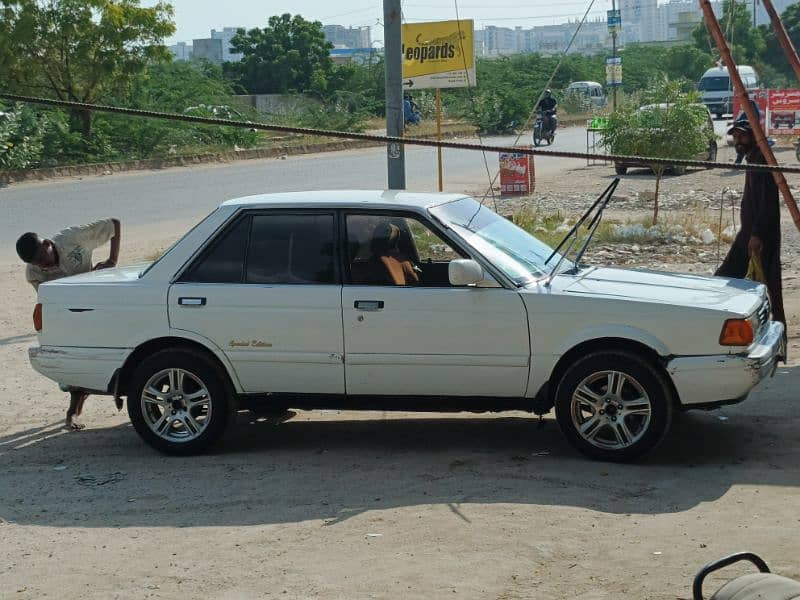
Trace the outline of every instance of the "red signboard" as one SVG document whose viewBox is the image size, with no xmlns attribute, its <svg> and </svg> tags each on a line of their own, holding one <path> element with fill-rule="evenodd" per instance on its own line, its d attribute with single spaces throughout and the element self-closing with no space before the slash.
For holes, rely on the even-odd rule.
<svg viewBox="0 0 800 600">
<path fill-rule="evenodd" d="M 768 106 L 770 91 L 768 90 L 754 90 L 749 92 L 750 98 L 755 101 L 759 109 L 761 125 L 766 131 L 767 122 Z M 734 95 L 733 108 L 733 118 L 736 119 L 742 112 L 742 108 L 741 103 L 738 97 Z"/>
<path fill-rule="evenodd" d="M 535 181 L 533 162 L 533 157 L 529 155 L 521 153 L 500 153 L 500 183 L 502 195 L 528 195 L 533 193 Z"/>
<path fill-rule="evenodd" d="M 769 90 L 769 118 L 768 133 L 771 135 L 796 135 L 800 134 L 800 90 L 794 89 L 786 89 L 782 90 Z"/>
</svg>

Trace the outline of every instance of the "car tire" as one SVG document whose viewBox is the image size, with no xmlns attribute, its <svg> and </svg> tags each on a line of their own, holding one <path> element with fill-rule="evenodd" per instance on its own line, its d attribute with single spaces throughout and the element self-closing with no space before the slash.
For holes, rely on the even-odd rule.
<svg viewBox="0 0 800 600">
<path fill-rule="evenodd" d="M 230 420 L 232 404 L 232 390 L 227 376 L 216 363 L 200 352 L 189 349 L 166 349 L 158 352 L 143 360 L 137 367 L 132 376 L 127 402 L 129 417 L 138 434 L 152 447 L 167 454 L 180 455 L 196 454 L 208 448 L 222 436 Z"/>
<path fill-rule="evenodd" d="M 628 168 L 622 165 L 616 164 L 615 167 L 615 171 L 617 175 L 626 175 L 628 170 Z"/>
<path fill-rule="evenodd" d="M 556 416 L 561 430 L 570 443 L 584 454 L 594 459 L 616 462 L 632 461 L 652 450 L 663 440 L 671 424 L 673 412 L 672 394 L 661 372 L 648 361 L 629 351 L 597 351 L 581 358 L 567 369 L 557 387 L 555 400 Z"/>
<path fill-rule="evenodd" d="M 676 166 L 673 166 L 672 169 L 673 174 L 677 176 L 681 176 L 686 174 L 687 172 L 687 167 L 680 165 Z"/>
<path fill-rule="evenodd" d="M 716 142 L 712 142 L 709 147 L 708 162 L 716 162 L 718 154 L 718 147 Z"/>
</svg>

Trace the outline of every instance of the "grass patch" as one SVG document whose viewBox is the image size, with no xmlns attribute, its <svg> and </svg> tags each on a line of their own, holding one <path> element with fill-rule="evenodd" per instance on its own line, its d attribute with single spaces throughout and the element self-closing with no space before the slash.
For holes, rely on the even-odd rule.
<svg viewBox="0 0 800 600">
<path fill-rule="evenodd" d="M 731 242 L 735 234 L 735 228 L 731 227 L 730 217 L 724 218 L 721 224 L 717 213 L 699 208 L 679 212 L 663 213 L 659 225 L 653 226 L 651 217 L 642 217 L 624 220 L 604 218 L 594 235 L 593 243 L 602 244 L 638 244 L 657 245 L 670 244 L 693 245 L 709 245 L 720 239 L 724 242 Z M 577 217 L 571 217 L 560 211 L 549 212 L 524 209 L 515 213 L 512 218 L 513 222 L 550 246 L 556 246 L 564 237 L 577 221 Z M 589 234 L 585 226 L 579 229 L 579 244 Z"/>
</svg>

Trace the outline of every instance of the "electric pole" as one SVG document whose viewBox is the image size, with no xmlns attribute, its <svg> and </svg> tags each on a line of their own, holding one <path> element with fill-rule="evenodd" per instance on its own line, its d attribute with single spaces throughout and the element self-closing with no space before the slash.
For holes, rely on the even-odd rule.
<svg viewBox="0 0 800 600">
<path fill-rule="evenodd" d="M 402 137 L 404 128 L 402 74 L 401 9 L 401 0 L 383 0 L 384 23 L 385 95 L 386 123 L 387 135 L 391 137 Z M 388 189 L 399 190 L 405 189 L 405 169 L 404 146 L 396 142 L 390 142 L 387 146 L 387 161 Z"/>
<path fill-rule="evenodd" d="M 617 30 L 616 25 L 612 32 L 612 58 L 616 59 L 617 55 L 616 50 L 617 34 Z M 617 104 L 617 86 L 615 82 L 612 86 L 612 110 L 616 112 Z M 616 16 L 616 0 L 612 0 L 612 10 Z"/>
</svg>

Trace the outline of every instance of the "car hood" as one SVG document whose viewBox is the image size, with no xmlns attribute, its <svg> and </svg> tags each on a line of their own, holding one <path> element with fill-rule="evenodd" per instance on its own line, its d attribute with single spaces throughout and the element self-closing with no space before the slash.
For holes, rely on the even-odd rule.
<svg viewBox="0 0 800 600">
<path fill-rule="evenodd" d="M 53 286 L 53 285 L 100 284 L 119 283 L 135 281 L 139 279 L 142 272 L 148 265 L 148 263 L 109 269 L 103 269 L 60 279 L 49 282 L 43 285 Z"/>
<path fill-rule="evenodd" d="M 764 288 L 761 284 L 743 280 L 642 270 L 631 270 L 611 268 L 589 268 L 581 271 L 576 275 L 559 275 L 553 283 L 562 293 L 600 297 L 642 302 L 710 309 L 734 313 L 743 317 L 750 316 L 764 301 Z"/>
</svg>

